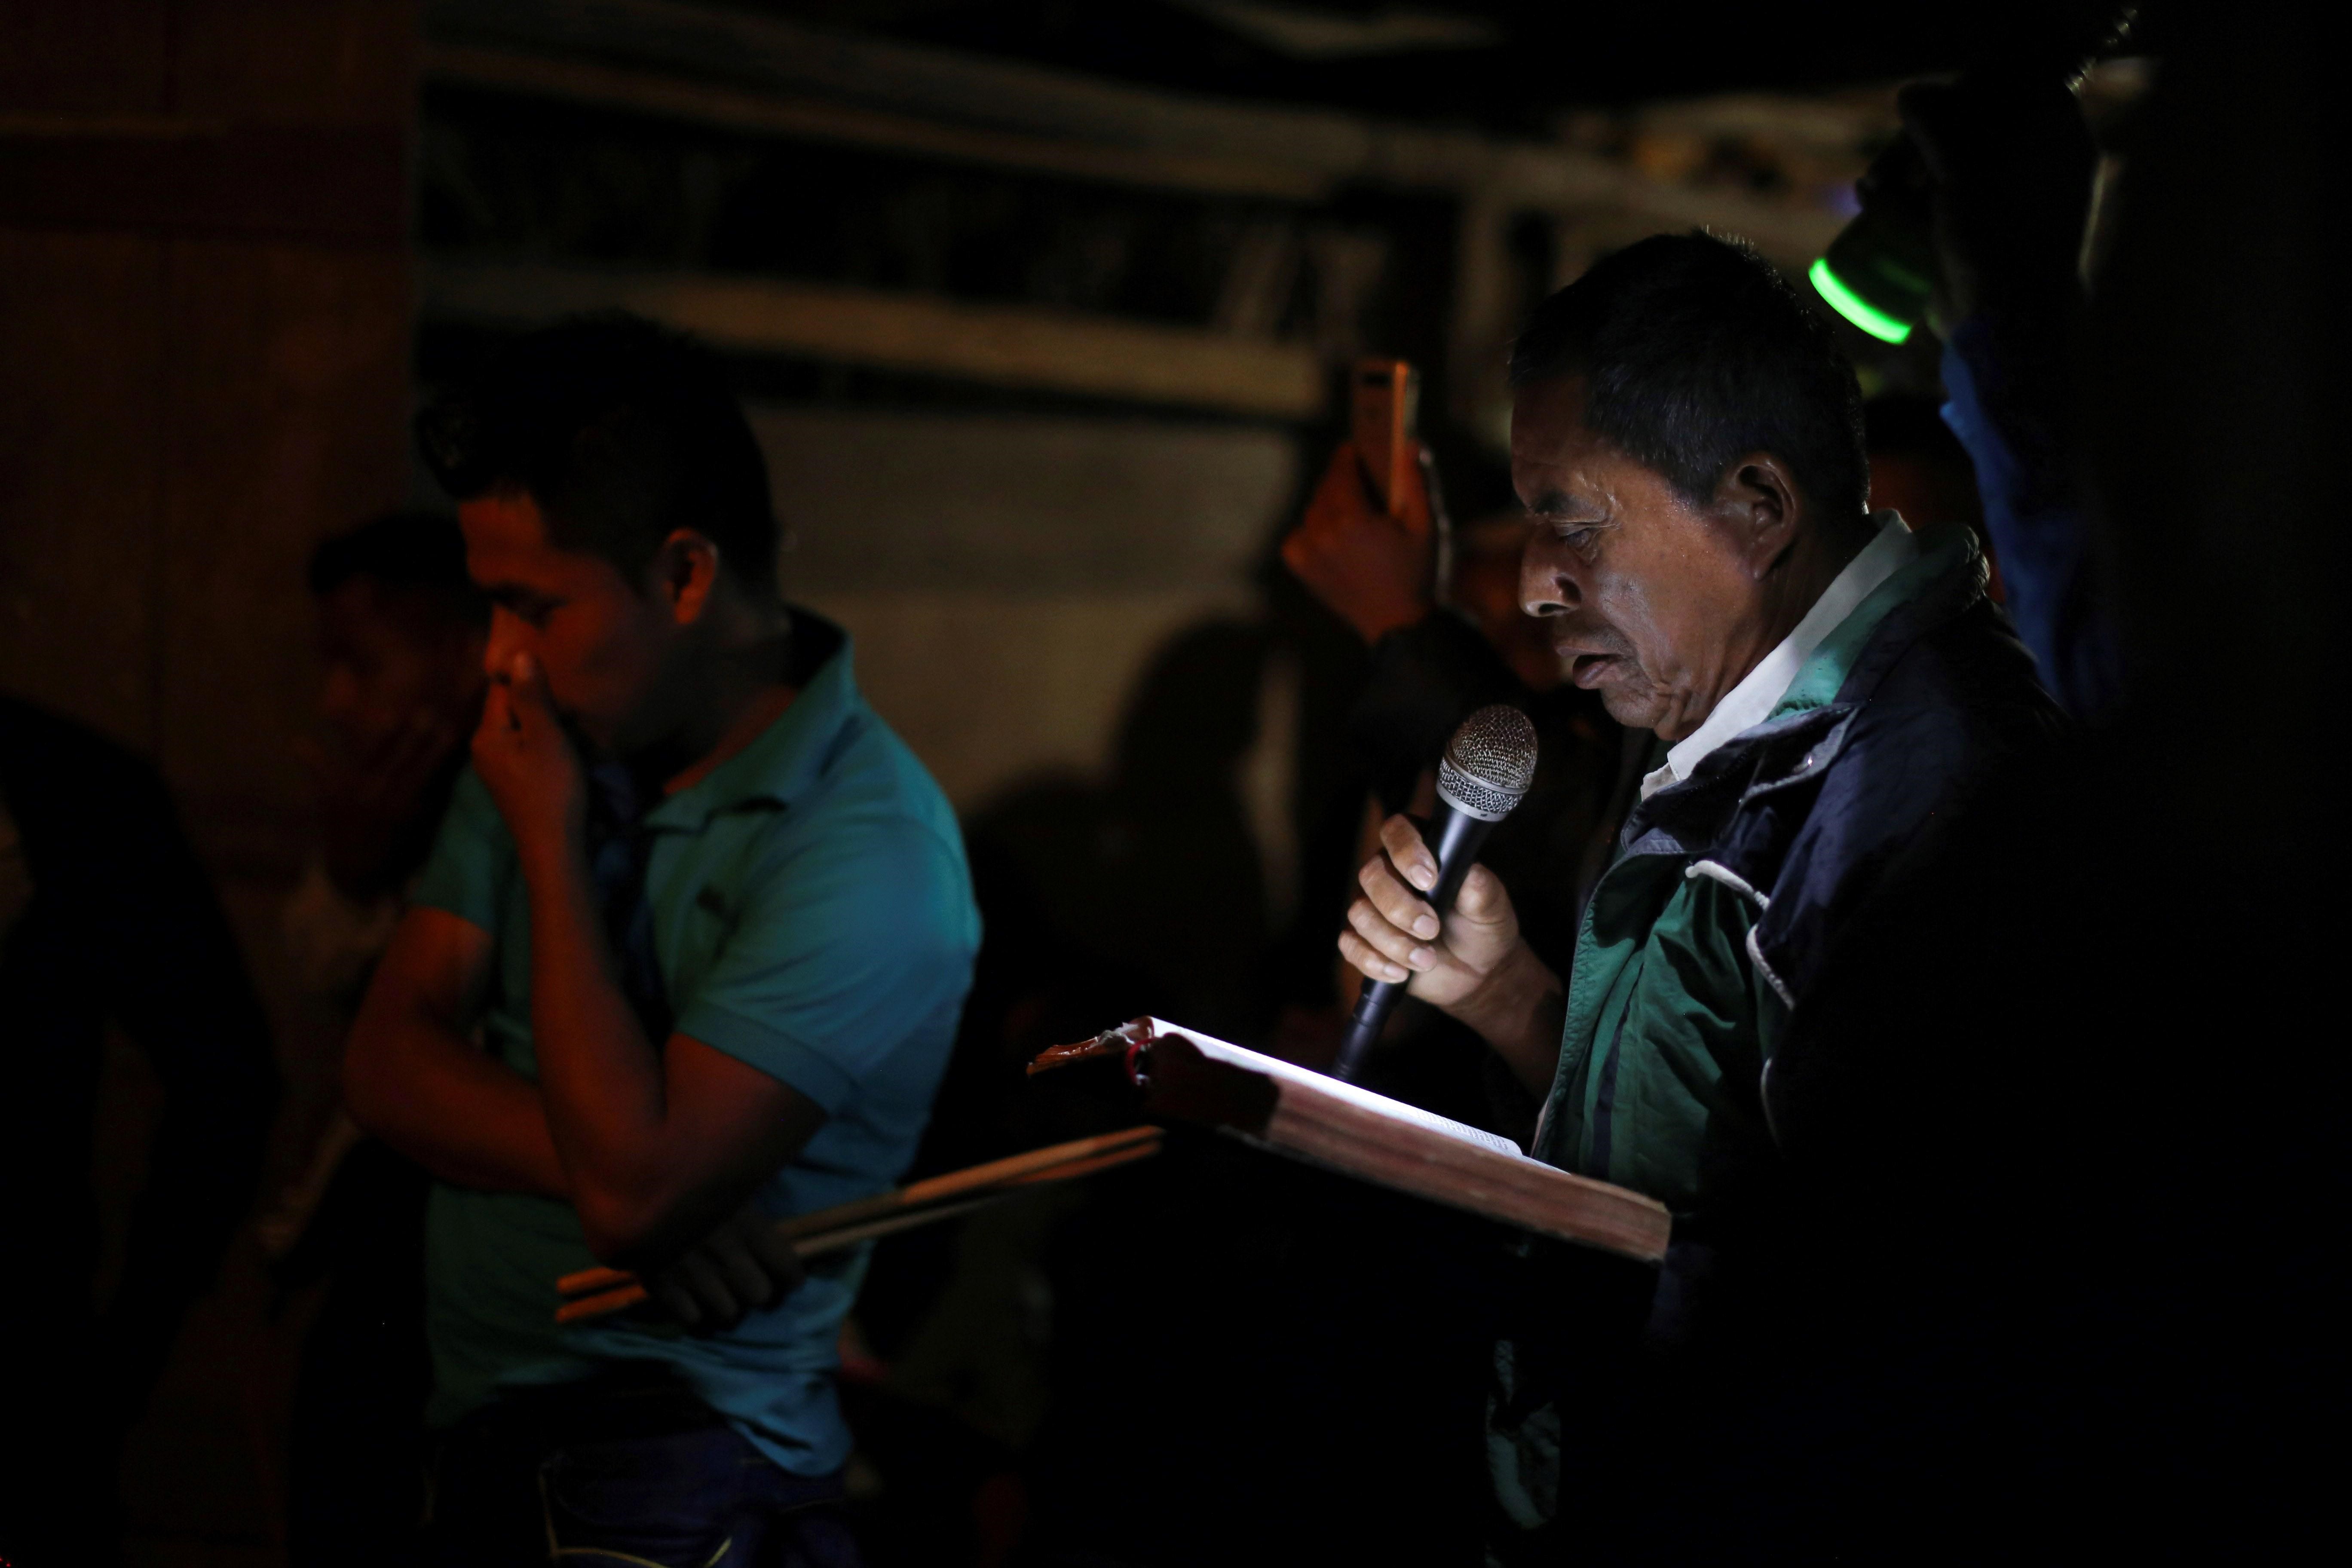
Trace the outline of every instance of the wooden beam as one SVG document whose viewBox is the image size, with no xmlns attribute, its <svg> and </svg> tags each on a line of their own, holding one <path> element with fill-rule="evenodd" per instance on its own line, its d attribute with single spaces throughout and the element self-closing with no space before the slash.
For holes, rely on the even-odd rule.
<svg viewBox="0 0 2352 1568">
<path fill-rule="evenodd" d="M 432 0 L 427 12 L 427 36 L 436 42 L 489 45 L 669 70 L 756 90 L 795 93 L 897 110 L 934 120 L 1124 146 L 1242 158 L 1261 158 L 1278 149 L 1281 162 L 1340 175 L 1361 166 L 1370 154 L 1368 122 L 1337 112 L 1232 103 L 1139 87 L 1024 62 L 905 44 L 872 36 L 794 23 L 772 14 L 664 0 Z"/>
<path fill-rule="evenodd" d="M 1633 119 L 1643 132 L 1673 132 L 1706 137 L 1748 137 L 1777 144 L 1802 147 L 1863 161 L 1862 151 L 1871 142 L 1900 127 L 1891 87 L 1875 93 L 1844 92 L 1834 97 L 1794 96 L 1765 92 L 1735 92 L 1647 104 L 1635 110 Z"/>
<path fill-rule="evenodd" d="M 431 82 L 542 97 L 604 109 L 616 109 L 738 132 L 847 145 L 1104 184 L 1302 203 L 1328 200 L 1336 184 L 1328 174 L 1298 165 L 974 128 L 810 97 L 744 89 L 675 75 L 510 49 L 458 44 L 430 44 L 424 48 L 423 71 Z"/>
<path fill-rule="evenodd" d="M 1548 149 L 1515 144 L 1497 150 L 1490 189 L 1496 198 L 1516 208 L 1567 214 L 1618 213 L 1670 231 L 1700 227 L 1748 239 L 1765 255 L 1783 264 L 1803 266 L 1821 254 L 1847 220 L 1836 213 L 1793 203 L 1776 203 L 1732 192 L 1649 180 L 1632 168 L 1599 160 L 1597 169 L 1561 161 Z"/>
<path fill-rule="evenodd" d="M 500 326 L 529 326 L 569 313 L 615 307 L 630 310 L 735 351 L 778 353 L 1145 404 L 1188 406 L 1285 420 L 1313 418 L 1326 401 L 1325 372 L 1311 347 L 1025 307 L 991 306 L 810 283 L 442 258 L 426 261 L 422 272 L 422 306 L 428 320 Z"/>
<path fill-rule="evenodd" d="M 1747 237 L 1782 262 L 1810 261 L 1843 220 L 1801 205 L 1653 181 L 1622 163 L 1578 149 L 1295 107 L 1227 101 L 1122 83 L 1024 62 L 969 55 L 800 24 L 765 14 L 662 0 L 432 0 L 427 26 L 437 47 L 541 57 L 700 83 L 747 98 L 825 103 L 951 131 L 961 155 L 979 161 L 1055 158 L 1054 173 L 1081 174 L 1074 148 L 1103 149 L 1087 177 L 1156 184 L 1160 176 L 1221 180 L 1245 165 L 1275 191 L 1331 190 L 1349 183 L 1457 194 L 1474 191 L 1522 210 L 1622 210 L 1667 227 L 1706 226 Z M 737 99 L 699 100 L 635 81 L 627 95 L 659 92 L 674 114 L 742 113 Z M 903 129 L 844 115 L 832 133 L 901 134 Z M 596 79 L 586 73 L 568 78 L 567 94 L 587 101 Z M 632 108 L 626 95 L 600 100 Z"/>
</svg>

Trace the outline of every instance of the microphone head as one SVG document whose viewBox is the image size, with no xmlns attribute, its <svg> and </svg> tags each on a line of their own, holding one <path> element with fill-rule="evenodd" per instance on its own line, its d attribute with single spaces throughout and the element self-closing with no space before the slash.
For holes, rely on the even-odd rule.
<svg viewBox="0 0 2352 1568">
<path fill-rule="evenodd" d="M 1478 710 L 1463 721 L 1448 743 L 1437 771 L 1437 795 L 1451 808 L 1483 821 L 1498 821 L 1520 803 L 1534 781 L 1538 752 L 1537 733 L 1529 719 L 1517 708 L 1496 703 Z"/>
</svg>

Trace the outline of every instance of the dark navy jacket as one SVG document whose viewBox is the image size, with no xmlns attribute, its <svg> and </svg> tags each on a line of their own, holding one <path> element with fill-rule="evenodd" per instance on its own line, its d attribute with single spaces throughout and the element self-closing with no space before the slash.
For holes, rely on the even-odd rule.
<svg viewBox="0 0 2352 1568">
<path fill-rule="evenodd" d="M 1704 759 L 1690 781 L 1639 805 L 1625 827 L 1626 850 L 1681 848 L 1694 875 L 1711 877 L 1757 906 L 1746 946 L 1759 976 L 1793 1014 L 1804 1011 L 1815 980 L 1842 941 L 1877 919 L 1883 896 L 1935 852 L 1978 792 L 1999 772 L 2055 754 L 2069 725 L 2001 609 L 1986 596 L 1984 565 L 1971 547 L 1965 565 L 1889 614 L 1866 642 L 1832 701 L 1747 731 Z M 1723 1250 L 1768 1246 L 1781 1190 L 1778 1138 L 1785 1121 L 1781 1089 L 1790 1066 L 1771 1055 L 1772 1030 L 1752 1084 L 1724 1084 L 1731 1111 L 1711 1127 L 1701 1157 L 1697 1204 L 1679 1220 L 1653 1316 L 1653 1333 L 1672 1342 L 1692 1334 Z"/>
<path fill-rule="evenodd" d="M 1561 1165 L 1651 1192 L 1675 1209 L 1675 1238 L 1660 1272 L 1635 1284 L 1574 1249 L 1528 1247 L 1519 1288 L 1506 1293 L 1489 1423 L 1489 1461 L 1503 1511 L 1530 1530 L 1550 1512 L 1562 1443 L 1584 1429 L 1571 1409 L 1596 1404 L 1592 1369 L 1618 1364 L 1608 1342 L 1632 1329 L 1632 1288 L 1646 1301 L 1647 1340 L 1675 1365 L 1707 1365 L 1731 1335 L 1752 1348 L 1772 1337 L 1751 1310 L 1782 1232 L 1788 1168 L 1778 1139 L 1775 1040 L 1790 1036 L 1830 954 L 1878 917 L 1882 899 L 1938 843 L 1998 771 L 2055 751 L 2066 723 L 2004 615 L 1985 595 L 1986 568 L 1973 543 L 1956 531 L 1922 537 L 1921 582 L 1904 568 L 1899 600 L 1819 670 L 1834 688 L 1790 692 L 1794 710 L 1740 733 L 1705 756 L 1689 777 L 1635 805 L 1580 932 L 1559 1076 L 1533 1152 Z"/>
<path fill-rule="evenodd" d="M 1627 845 L 1656 834 L 1670 837 L 1752 890 L 1761 911 L 1748 945 L 1760 973 L 1786 1005 L 1795 1007 L 1835 941 L 1895 873 L 1928 852 L 1969 797 L 1998 766 L 2017 755 L 2053 748 L 2067 725 L 2003 612 L 1987 598 L 1982 560 L 1971 552 L 1968 565 L 1889 614 L 1872 636 L 1832 702 L 1748 731 L 1707 755 L 1688 783 L 1637 805 L 1623 832 Z"/>
<path fill-rule="evenodd" d="M 1707 752 L 1687 779 L 1655 792 L 1629 813 L 1616 858 L 1585 907 L 1569 973 L 1559 1066 L 1532 1152 L 1580 1173 L 1638 1189 L 1686 1215 L 1697 1208 L 1707 1144 L 1769 1144 L 1762 1089 L 1774 1039 L 1834 943 L 1906 858 L 1924 852 L 1989 773 L 2009 756 L 2053 741 L 2063 721 L 2000 611 L 1985 598 L 1983 562 L 1963 530 L 1921 536 L 1919 552 L 1822 643 L 1768 719 Z"/>
</svg>

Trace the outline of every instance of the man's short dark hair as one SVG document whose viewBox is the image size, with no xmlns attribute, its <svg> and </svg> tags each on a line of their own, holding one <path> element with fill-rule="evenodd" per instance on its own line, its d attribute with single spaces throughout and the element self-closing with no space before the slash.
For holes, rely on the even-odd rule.
<svg viewBox="0 0 2352 1568">
<path fill-rule="evenodd" d="M 322 540 L 313 550 L 305 574 L 310 593 L 322 599 L 353 580 L 365 579 L 393 591 L 415 595 L 451 617 L 477 625 L 488 623 L 488 603 L 467 575 L 465 541 L 456 519 L 444 511 L 404 510 L 380 515 L 351 530 Z"/>
<path fill-rule="evenodd" d="M 499 352 L 470 383 L 435 402 L 419 416 L 417 432 L 423 457 L 448 494 L 461 502 L 514 486 L 537 501 L 554 545 L 602 555 L 636 584 L 662 542 L 678 528 L 700 532 L 718 545 L 722 564 L 741 583 L 761 592 L 773 592 L 778 536 L 764 458 L 715 354 L 689 338 L 624 311 L 572 318 L 521 337 Z"/>
<path fill-rule="evenodd" d="M 1859 386 L 1830 326 L 1769 263 L 1743 243 L 1696 234 L 1649 237 L 1608 257 L 1538 306 L 1511 350 L 1511 385 L 1579 375 L 1586 380 L 1585 424 L 1591 431 L 1665 478 L 1686 500 L 1704 505 L 1733 461 L 1748 452 L 1766 451 L 1785 460 L 1804 494 L 1836 521 L 1860 517 L 1868 488 Z"/>
</svg>

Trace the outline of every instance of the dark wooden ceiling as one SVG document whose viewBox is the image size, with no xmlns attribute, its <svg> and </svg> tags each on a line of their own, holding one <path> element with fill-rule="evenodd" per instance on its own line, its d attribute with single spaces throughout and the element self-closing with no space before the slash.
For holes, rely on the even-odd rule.
<svg viewBox="0 0 2352 1568">
<path fill-rule="evenodd" d="M 2111 0 L 1994 0 L 1978 5 L 1895 0 L 1849 5 L 1679 4 L 1666 0 L 1423 0 L 1402 5 L 1373 0 L 1247 0 L 1237 6 L 1196 0 L 734 0 L 742 6 L 919 41 L 1067 67 L 1109 77 L 1225 96 L 1326 104 L 1419 118 L 1458 118 L 1502 129 L 1534 129 L 1562 109 L 1738 90 L 1822 89 L 1956 69 L 1990 54 L 2052 51 L 2086 56 L 2113 27 L 2119 9 Z M 1234 16 L 1240 11 L 1364 23 L 1402 11 L 1460 19 L 1486 29 L 1487 44 L 1346 55 L 1284 47 Z M 2143 5 L 2136 31 L 2144 41 L 2151 27 Z"/>
</svg>

